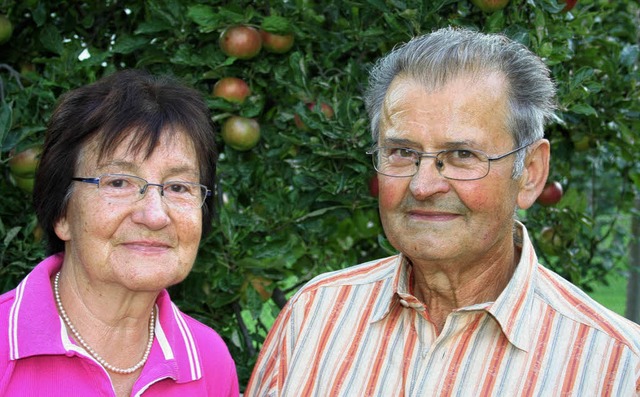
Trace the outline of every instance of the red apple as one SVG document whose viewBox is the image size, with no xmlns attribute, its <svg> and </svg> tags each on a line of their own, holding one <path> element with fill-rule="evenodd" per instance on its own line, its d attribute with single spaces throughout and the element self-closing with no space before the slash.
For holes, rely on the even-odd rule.
<svg viewBox="0 0 640 397">
<path fill-rule="evenodd" d="M 379 187 L 378 176 L 379 175 L 375 174 L 369 179 L 369 191 L 371 196 L 377 198 L 379 194 Z"/>
<path fill-rule="evenodd" d="M 224 142 L 235 150 L 242 151 L 246 151 L 251 149 L 256 146 L 260 138 L 260 124 L 254 119 L 238 116 L 230 116 L 224 123 L 222 127 L 221 136 Z"/>
<path fill-rule="evenodd" d="M 240 104 L 244 102 L 247 97 L 251 94 L 251 90 L 246 82 L 239 78 L 233 77 L 225 77 L 216 82 L 213 88 L 212 95 L 215 97 L 220 97 L 228 101 Z"/>
<path fill-rule="evenodd" d="M 561 12 L 567 12 L 573 9 L 576 4 L 578 0 L 561 0 L 557 1 L 561 4 L 561 3 L 565 3 L 565 6 Z"/>
<path fill-rule="evenodd" d="M 8 162 L 11 173 L 15 176 L 21 178 L 33 178 L 39 163 L 39 158 L 42 150 L 42 146 L 33 146 L 14 155 L 10 158 Z"/>
<path fill-rule="evenodd" d="M 262 40 L 263 46 L 266 50 L 273 53 L 282 54 L 288 52 L 292 47 L 294 43 L 294 35 L 291 33 L 283 35 L 261 30 L 260 32 Z"/>
<path fill-rule="evenodd" d="M 563 189 L 561 184 L 557 181 L 553 181 L 546 184 L 543 190 L 537 199 L 538 203 L 544 206 L 549 206 L 557 204 L 561 199 L 563 195 Z"/>
<path fill-rule="evenodd" d="M 486 12 L 494 12 L 500 10 L 504 8 L 509 4 L 509 0 L 471 0 L 472 3 L 483 11 Z"/>
<path fill-rule="evenodd" d="M 318 108 L 316 102 L 310 102 L 306 105 L 310 110 L 315 111 L 320 110 L 328 120 L 329 119 L 333 118 L 335 114 L 332 107 L 326 103 L 321 103 Z M 298 114 L 294 114 L 294 122 L 297 127 L 302 130 L 307 131 L 308 128 L 301 119 Z"/>
<path fill-rule="evenodd" d="M 223 31 L 220 37 L 219 42 L 220 47 L 227 56 L 234 57 L 241 59 L 249 59 L 255 57 L 260 51 L 262 47 L 262 40 L 258 30 L 250 26 L 240 25 L 230 27 Z"/>
</svg>

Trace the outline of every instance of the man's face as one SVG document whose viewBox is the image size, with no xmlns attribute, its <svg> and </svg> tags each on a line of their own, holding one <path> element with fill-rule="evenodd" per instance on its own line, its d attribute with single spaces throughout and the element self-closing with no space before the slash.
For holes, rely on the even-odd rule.
<svg viewBox="0 0 640 397">
<path fill-rule="evenodd" d="M 417 174 L 412 177 L 391 177 L 379 174 L 379 203 L 381 219 L 387 237 L 394 247 L 407 255 L 416 264 L 428 262 L 472 265 L 484 260 L 489 261 L 513 245 L 512 234 L 513 220 L 519 183 L 511 178 L 514 155 L 491 163 L 489 175 L 481 179 L 469 181 L 448 180 L 440 175 L 432 158 L 423 158 Z M 507 111 L 506 82 L 499 74 L 489 74 L 484 78 L 456 78 L 433 92 L 427 92 L 418 82 L 406 77 L 397 77 L 391 84 L 383 105 L 378 146 L 401 146 L 425 152 L 436 152 L 447 149 L 473 149 L 482 151 L 492 157 L 514 150 L 514 143 L 505 126 Z"/>
</svg>

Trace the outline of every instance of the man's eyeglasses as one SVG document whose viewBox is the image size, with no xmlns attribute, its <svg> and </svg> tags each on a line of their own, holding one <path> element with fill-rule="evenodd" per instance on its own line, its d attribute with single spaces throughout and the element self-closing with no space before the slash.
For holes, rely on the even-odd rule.
<svg viewBox="0 0 640 397">
<path fill-rule="evenodd" d="M 110 201 L 121 203 L 133 203 L 142 199 L 147 191 L 149 186 L 155 186 L 159 187 L 161 196 L 170 204 L 180 208 L 193 209 L 202 207 L 207 197 L 211 196 L 211 192 L 207 186 L 196 183 L 181 181 L 169 181 L 161 184 L 151 183 L 142 178 L 135 176 L 123 174 L 107 174 L 97 177 L 75 177 L 71 180 L 80 182 L 89 183 L 97 185 L 99 194 Z"/>
<path fill-rule="evenodd" d="M 489 173 L 491 162 L 502 159 L 527 147 L 532 143 L 528 143 L 509 152 L 495 157 L 490 157 L 482 151 L 467 149 L 451 149 L 428 153 L 402 147 L 378 147 L 366 152 L 372 156 L 374 168 L 383 175 L 394 177 L 412 177 L 418 172 L 422 157 L 435 158 L 435 165 L 440 175 L 445 178 L 455 180 L 475 180 L 483 178 Z"/>
</svg>

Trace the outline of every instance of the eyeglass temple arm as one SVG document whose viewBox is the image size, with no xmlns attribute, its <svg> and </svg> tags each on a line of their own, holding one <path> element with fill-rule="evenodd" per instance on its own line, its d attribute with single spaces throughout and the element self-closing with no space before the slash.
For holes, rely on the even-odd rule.
<svg viewBox="0 0 640 397">
<path fill-rule="evenodd" d="M 87 183 L 95 184 L 99 184 L 100 179 L 98 178 L 86 178 L 78 177 L 74 177 L 70 179 L 74 180 L 72 181 L 77 181 Z"/>
</svg>

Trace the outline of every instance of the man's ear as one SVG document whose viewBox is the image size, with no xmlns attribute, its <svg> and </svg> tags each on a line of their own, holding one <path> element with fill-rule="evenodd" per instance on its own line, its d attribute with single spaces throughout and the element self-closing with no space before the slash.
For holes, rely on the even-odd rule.
<svg viewBox="0 0 640 397">
<path fill-rule="evenodd" d="M 525 160 L 523 175 L 520 180 L 520 187 L 517 199 L 517 204 L 520 209 L 527 209 L 533 205 L 545 186 L 549 173 L 550 145 L 549 141 L 545 139 L 541 139 L 533 144 L 528 150 Z"/>
</svg>

